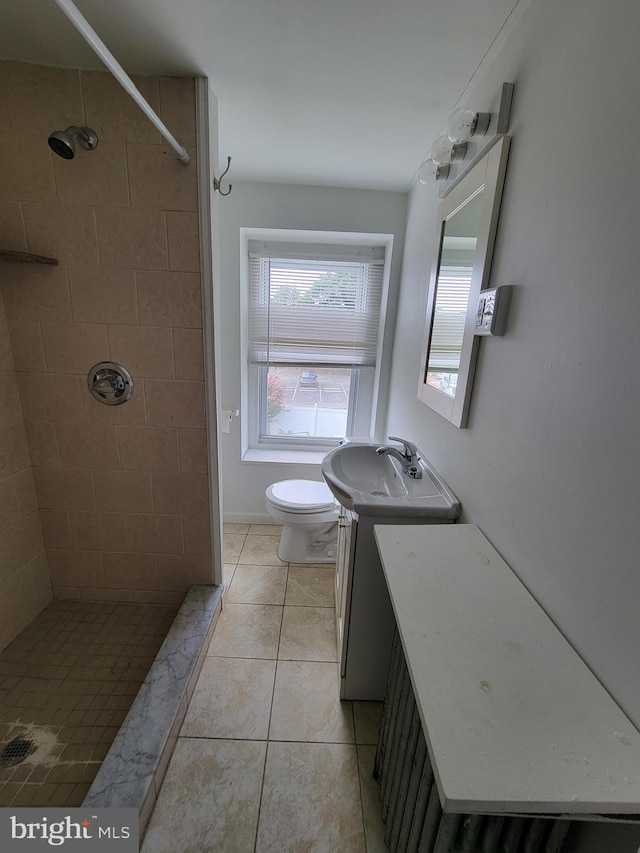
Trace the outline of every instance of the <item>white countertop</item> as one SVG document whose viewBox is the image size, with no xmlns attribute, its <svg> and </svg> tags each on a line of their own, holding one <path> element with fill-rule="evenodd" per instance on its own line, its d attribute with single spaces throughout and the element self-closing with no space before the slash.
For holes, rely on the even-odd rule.
<svg viewBox="0 0 640 853">
<path fill-rule="evenodd" d="M 640 813 L 640 734 L 503 560 L 475 525 L 384 526 L 375 526 L 375 534 L 426 737 L 443 808 L 445 812 L 594 815 Z"/>
</svg>

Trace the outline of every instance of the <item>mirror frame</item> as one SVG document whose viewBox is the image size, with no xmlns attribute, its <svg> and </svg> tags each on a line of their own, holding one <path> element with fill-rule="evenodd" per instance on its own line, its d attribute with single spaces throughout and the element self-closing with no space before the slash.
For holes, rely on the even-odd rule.
<svg viewBox="0 0 640 853">
<path fill-rule="evenodd" d="M 426 317 L 427 325 L 422 352 L 418 396 L 422 402 L 459 428 L 465 428 L 467 420 L 479 339 L 474 333 L 477 304 L 480 291 L 488 287 L 494 245 L 499 215 L 511 137 L 506 135 L 500 135 L 477 163 L 455 185 L 440 203 L 438 212 L 435 244 L 437 248 L 431 272 Z M 427 384 L 426 380 L 428 363 L 445 224 L 465 203 L 484 186 L 483 197 L 465 324 L 455 398 Z"/>
</svg>

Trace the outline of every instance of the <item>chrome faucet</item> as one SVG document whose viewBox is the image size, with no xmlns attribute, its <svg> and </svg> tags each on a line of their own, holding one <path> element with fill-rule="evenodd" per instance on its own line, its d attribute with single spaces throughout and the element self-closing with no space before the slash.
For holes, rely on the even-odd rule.
<svg viewBox="0 0 640 853">
<path fill-rule="evenodd" d="M 420 479 L 422 476 L 422 471 L 418 464 L 418 455 L 416 446 L 412 443 L 399 437 L 389 436 L 389 441 L 396 441 L 401 443 L 403 447 L 401 452 L 398 448 L 386 445 L 382 445 L 375 450 L 378 455 L 392 455 L 400 461 L 404 473 L 415 479 Z"/>
</svg>

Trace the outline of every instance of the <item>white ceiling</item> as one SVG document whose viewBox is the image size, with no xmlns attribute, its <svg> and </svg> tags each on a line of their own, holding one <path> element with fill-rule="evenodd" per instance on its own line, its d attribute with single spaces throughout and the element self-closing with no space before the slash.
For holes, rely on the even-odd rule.
<svg viewBox="0 0 640 853">
<path fill-rule="evenodd" d="M 233 156 L 231 179 L 397 190 L 405 191 L 437 133 L 518 0 L 77 0 L 77 6 L 129 73 L 172 74 L 204 74 L 210 78 L 219 102 L 221 160 Z M 96 68 L 103 67 L 52 0 L 0 0 L 0 57 L 67 67 Z"/>
</svg>

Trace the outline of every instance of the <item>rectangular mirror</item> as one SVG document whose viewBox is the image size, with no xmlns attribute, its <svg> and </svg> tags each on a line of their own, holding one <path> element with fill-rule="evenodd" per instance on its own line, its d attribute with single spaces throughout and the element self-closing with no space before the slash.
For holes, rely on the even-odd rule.
<svg viewBox="0 0 640 853">
<path fill-rule="evenodd" d="M 440 203 L 437 225 L 436 255 L 432 268 L 427 309 L 427 330 L 422 354 L 418 398 L 459 428 L 466 426 L 478 341 L 474 335 L 475 313 L 480 291 L 488 286 L 492 254 L 499 213 L 510 139 L 503 134 Z"/>
</svg>

